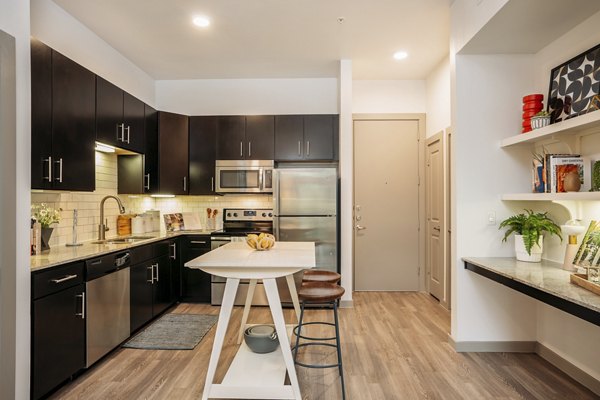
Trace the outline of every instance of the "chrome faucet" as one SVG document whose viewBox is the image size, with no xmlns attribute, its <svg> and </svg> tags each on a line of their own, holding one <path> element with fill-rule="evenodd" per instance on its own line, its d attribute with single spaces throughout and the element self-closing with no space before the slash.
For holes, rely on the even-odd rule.
<svg viewBox="0 0 600 400">
<path fill-rule="evenodd" d="M 119 206 L 120 214 L 125 214 L 125 208 L 119 198 L 115 196 L 111 195 L 107 195 L 101 200 L 100 205 L 100 222 L 98 230 L 98 241 L 105 241 L 105 233 L 110 229 L 106 225 L 104 219 L 104 204 L 107 199 L 112 198 L 116 200 Z"/>
</svg>

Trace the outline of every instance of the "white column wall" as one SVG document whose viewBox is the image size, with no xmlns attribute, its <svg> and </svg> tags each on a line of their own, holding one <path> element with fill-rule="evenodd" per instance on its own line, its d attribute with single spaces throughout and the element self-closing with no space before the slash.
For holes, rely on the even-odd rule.
<svg viewBox="0 0 600 400">
<path fill-rule="evenodd" d="M 502 193 L 529 190 L 529 179 L 524 179 L 515 184 L 516 177 L 529 176 L 528 164 L 519 163 L 514 160 L 515 154 L 529 154 L 520 150 L 508 152 L 500 148 L 499 141 L 520 131 L 520 97 L 532 90 L 533 72 L 531 67 L 533 56 L 474 56 L 456 55 L 456 80 L 454 134 L 454 177 L 455 181 L 454 200 L 456 213 L 453 219 L 456 244 L 454 272 L 455 280 L 452 335 L 455 342 L 470 341 L 528 341 L 536 339 L 536 301 L 464 269 L 461 257 L 470 256 L 513 256 L 514 252 L 510 244 L 501 244 L 502 234 L 496 225 L 487 225 L 487 212 L 494 211 L 499 222 L 513 212 L 499 199 Z"/>
<path fill-rule="evenodd" d="M 319 79 L 211 79 L 189 80 L 164 80 L 156 81 L 156 104 L 158 109 L 190 115 L 234 115 L 311 114 L 338 114 L 338 78 L 321 78 Z"/>
<path fill-rule="evenodd" d="M 30 47 L 29 2 L 20 0 L 0 0 L 0 29 L 16 38 L 16 61 L 14 66 L 16 71 L 16 95 L 5 96 L 13 90 L 6 85 L 0 88 L 0 217 L 0 303 L 0 399 L 29 399 L 30 338 L 30 278 L 29 265 L 30 167 Z M 6 73 L 6 68 L 0 73 Z"/>
<path fill-rule="evenodd" d="M 352 107 L 353 95 L 352 60 L 340 60 L 339 95 L 340 124 L 339 135 L 340 146 L 339 148 L 341 185 L 340 190 L 340 203 L 341 255 L 341 265 L 342 285 L 346 290 L 342 300 L 347 304 L 352 301 L 353 279 L 353 205 L 354 201 L 353 185 L 354 181 L 353 176 L 354 151 L 353 146 L 353 126 Z"/>
<path fill-rule="evenodd" d="M 155 98 L 154 79 L 124 56 L 75 18 L 69 14 L 51 0 L 31 0 L 31 35 L 100 76 L 114 84 L 143 101 L 153 106 L 155 105 Z"/>
</svg>

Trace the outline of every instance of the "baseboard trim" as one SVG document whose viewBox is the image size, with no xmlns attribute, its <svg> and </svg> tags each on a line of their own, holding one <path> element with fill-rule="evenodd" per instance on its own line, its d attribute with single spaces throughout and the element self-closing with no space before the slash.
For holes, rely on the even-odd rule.
<svg viewBox="0 0 600 400">
<path fill-rule="evenodd" d="M 596 394 L 600 396 L 600 380 L 598 380 L 542 344 L 536 341 L 507 341 L 495 342 L 491 341 L 487 342 L 456 342 L 449 334 L 448 339 L 448 343 L 454 348 L 456 352 L 501 352 L 524 353 L 535 353 L 548 362 L 584 386 Z"/>
<path fill-rule="evenodd" d="M 482 342 L 477 341 L 467 342 L 452 342 L 454 349 L 458 352 L 500 352 L 523 353 L 535 353 L 537 342 L 529 341 L 500 341 L 496 342 L 492 341 Z"/>
<path fill-rule="evenodd" d="M 339 306 L 341 308 L 353 308 L 353 300 L 341 300 Z"/>
<path fill-rule="evenodd" d="M 600 381 L 562 357 L 542 344 L 538 342 L 536 344 L 536 352 L 539 356 L 547 361 L 596 394 L 600 396 Z"/>
</svg>

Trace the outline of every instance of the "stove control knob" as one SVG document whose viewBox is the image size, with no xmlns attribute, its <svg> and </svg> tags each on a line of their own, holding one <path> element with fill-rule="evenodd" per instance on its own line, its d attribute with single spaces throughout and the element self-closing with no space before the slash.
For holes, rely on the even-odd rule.
<svg viewBox="0 0 600 400">
<path fill-rule="evenodd" d="M 236 213 L 233 214 L 234 217 L 238 217 L 238 214 Z"/>
<path fill-rule="evenodd" d="M 273 214 L 271 213 L 268 214 L 269 217 L 273 217 Z"/>
<path fill-rule="evenodd" d="M 231 217 L 231 213 L 228 212 L 227 215 L 227 217 Z"/>
<path fill-rule="evenodd" d="M 267 215 L 267 214 L 263 212 L 262 215 L 262 217 L 266 217 Z"/>
</svg>

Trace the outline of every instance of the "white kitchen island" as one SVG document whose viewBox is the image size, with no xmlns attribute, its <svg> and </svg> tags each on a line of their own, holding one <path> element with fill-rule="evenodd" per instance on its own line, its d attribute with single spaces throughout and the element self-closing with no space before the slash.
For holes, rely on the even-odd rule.
<svg viewBox="0 0 600 400">
<path fill-rule="evenodd" d="M 226 284 L 207 373 L 202 399 L 217 398 L 246 399 L 301 399 L 301 395 L 290 346 L 289 335 L 285 322 L 275 278 L 287 277 L 289 283 L 293 274 L 301 270 L 315 267 L 315 247 L 313 242 L 279 242 L 269 251 L 255 251 L 242 242 L 232 242 L 186 263 L 186 267 L 200 269 L 207 273 L 226 278 Z M 243 342 L 221 384 L 214 384 L 213 382 L 240 279 L 262 280 L 280 343 L 279 349 L 271 353 L 263 354 L 252 353 Z M 252 296 L 248 296 L 245 313 L 246 318 Z M 285 385 L 286 371 L 289 377 L 290 385 Z M 297 304 L 297 296 L 294 289 L 292 294 Z M 246 325 L 243 319 L 242 328 Z"/>
</svg>

